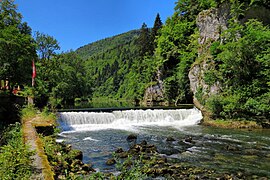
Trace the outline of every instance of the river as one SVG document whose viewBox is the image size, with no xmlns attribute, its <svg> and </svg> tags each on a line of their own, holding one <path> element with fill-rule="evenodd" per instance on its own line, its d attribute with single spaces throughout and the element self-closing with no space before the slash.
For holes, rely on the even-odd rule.
<svg viewBox="0 0 270 180">
<path fill-rule="evenodd" d="M 116 111 L 107 113 L 101 112 L 65 112 L 61 113 L 59 121 L 62 131 L 59 135 L 58 141 L 63 141 L 82 151 L 84 163 L 91 163 L 96 170 L 104 172 L 111 172 L 115 171 L 114 166 L 107 166 L 105 163 L 114 151 L 121 147 L 127 151 L 131 144 L 126 139 L 129 134 L 137 134 L 137 144 L 145 140 L 150 144 L 156 145 L 160 154 L 175 161 L 215 170 L 222 173 L 243 173 L 247 176 L 260 177 L 266 177 L 270 178 L 270 130 L 246 130 L 224 129 L 203 126 L 198 124 L 202 118 L 200 111 L 196 109 L 189 109 L 183 110 L 179 110 L 136 110 Z"/>
</svg>

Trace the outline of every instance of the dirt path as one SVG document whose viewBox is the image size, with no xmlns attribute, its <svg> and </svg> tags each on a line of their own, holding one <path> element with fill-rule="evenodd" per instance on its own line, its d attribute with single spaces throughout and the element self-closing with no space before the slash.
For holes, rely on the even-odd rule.
<svg viewBox="0 0 270 180">
<path fill-rule="evenodd" d="M 23 125 L 23 131 L 25 143 L 29 145 L 30 146 L 30 150 L 34 150 L 36 152 L 34 156 L 32 157 L 34 161 L 33 162 L 34 169 L 34 173 L 31 178 L 31 179 L 36 180 L 49 180 L 53 179 L 53 174 L 50 168 L 49 163 L 43 149 L 43 146 L 41 146 L 41 141 L 38 136 L 35 128 L 33 125 L 37 120 L 38 122 L 38 117 L 36 117 L 32 119 L 28 119 L 24 120 Z"/>
</svg>

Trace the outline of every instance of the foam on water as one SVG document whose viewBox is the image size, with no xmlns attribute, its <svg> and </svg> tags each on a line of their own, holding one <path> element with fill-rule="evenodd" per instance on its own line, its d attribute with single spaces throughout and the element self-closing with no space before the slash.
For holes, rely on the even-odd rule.
<svg viewBox="0 0 270 180">
<path fill-rule="evenodd" d="M 199 123 L 202 118 L 201 112 L 198 109 L 194 108 L 192 109 L 187 109 L 165 110 L 137 110 L 115 111 L 110 113 L 84 112 L 64 112 L 60 113 L 60 117 L 58 122 L 64 131 L 93 131 L 107 129 L 115 129 L 136 131 L 136 128 L 142 126 L 172 126 L 176 128 L 181 128 L 181 127 L 194 125 Z"/>
<path fill-rule="evenodd" d="M 94 139 L 91 137 L 87 137 L 82 140 L 86 141 L 86 140 L 98 142 L 100 140 Z"/>
</svg>

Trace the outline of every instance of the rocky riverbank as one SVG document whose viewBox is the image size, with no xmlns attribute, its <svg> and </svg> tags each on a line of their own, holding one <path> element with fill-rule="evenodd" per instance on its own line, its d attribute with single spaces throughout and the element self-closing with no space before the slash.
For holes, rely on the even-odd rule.
<svg viewBox="0 0 270 180">
<path fill-rule="evenodd" d="M 178 159 L 171 158 L 165 154 L 170 154 L 170 152 L 164 152 L 161 154 L 155 145 L 149 144 L 144 140 L 140 143 L 134 143 L 126 152 L 120 146 L 113 154 L 113 158 L 107 160 L 107 165 L 112 165 L 116 164 L 121 172 L 117 177 L 121 179 L 127 177 L 136 177 L 136 174 L 138 174 L 142 177 L 146 177 L 149 179 L 161 178 L 170 179 L 222 179 L 226 180 L 233 179 L 247 179 L 247 177 L 244 173 L 240 172 L 236 173 L 219 173 L 212 169 L 208 169 L 185 163 Z M 191 137 L 187 137 L 182 141 L 190 144 L 194 143 Z M 177 141 L 172 137 L 168 137 L 165 141 Z M 130 135 L 126 140 L 130 140 L 130 138 L 135 139 L 134 135 Z M 111 177 L 111 174 L 107 174 L 107 177 Z M 130 174 L 131 171 L 134 174 Z"/>
<path fill-rule="evenodd" d="M 72 149 L 71 145 L 67 145 L 63 143 L 58 143 L 56 142 L 54 137 L 50 136 L 43 136 L 41 139 L 45 145 L 44 150 L 48 158 L 50 164 L 54 173 L 54 178 L 57 179 L 77 178 L 81 176 L 88 176 L 96 171 L 92 168 L 91 164 L 86 164 L 82 162 L 83 155 L 81 151 L 73 149 Z"/>
</svg>

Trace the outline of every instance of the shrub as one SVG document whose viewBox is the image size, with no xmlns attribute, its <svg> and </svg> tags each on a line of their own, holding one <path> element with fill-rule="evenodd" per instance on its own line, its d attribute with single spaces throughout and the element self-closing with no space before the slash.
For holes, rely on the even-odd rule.
<svg viewBox="0 0 270 180">
<path fill-rule="evenodd" d="M 2 137 L 4 137 L 5 141 L 5 145 L 0 148 L 0 179 L 4 180 L 7 179 L 29 179 L 32 174 L 32 161 L 30 157 L 34 154 L 30 151 L 29 150 L 28 146 L 25 145 L 22 140 L 22 134 L 21 127 L 19 123 L 14 124 L 16 125 L 11 125 Z"/>
</svg>

